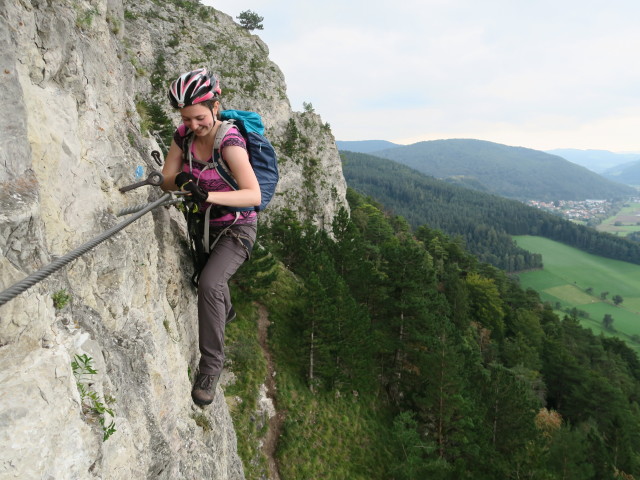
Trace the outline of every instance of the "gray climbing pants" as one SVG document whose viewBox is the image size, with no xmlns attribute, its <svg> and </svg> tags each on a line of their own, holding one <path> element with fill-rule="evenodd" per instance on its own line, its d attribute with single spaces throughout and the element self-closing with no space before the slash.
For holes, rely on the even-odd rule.
<svg viewBox="0 0 640 480">
<path fill-rule="evenodd" d="M 250 251 L 256 238 L 257 230 L 257 224 L 242 224 L 233 226 L 218 239 L 199 278 L 198 298 L 199 347 L 201 355 L 198 372 L 209 375 L 217 375 L 222 372 L 224 361 L 224 338 L 226 318 L 232 306 L 228 282 L 231 277 L 250 256 Z"/>
</svg>

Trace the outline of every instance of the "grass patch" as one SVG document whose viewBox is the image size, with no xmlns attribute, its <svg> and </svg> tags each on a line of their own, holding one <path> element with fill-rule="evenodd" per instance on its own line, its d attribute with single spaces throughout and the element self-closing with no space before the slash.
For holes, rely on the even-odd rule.
<svg viewBox="0 0 640 480">
<path fill-rule="evenodd" d="M 392 461 L 388 439 L 391 421 L 380 408 L 375 398 L 356 397 L 351 394 L 338 398 L 332 393 L 313 395 L 308 388 L 287 373 L 283 373 L 279 379 L 279 405 L 287 412 L 278 451 L 281 478 L 363 479 L 380 478 L 388 478 L 386 468 Z"/>
<path fill-rule="evenodd" d="M 520 275 L 521 280 L 525 275 L 527 282 L 526 286 L 534 289 L 540 292 L 547 291 L 545 290 L 565 285 L 566 285 L 567 281 L 560 277 L 555 275 L 547 269 L 539 270 L 530 271 Z"/>
<path fill-rule="evenodd" d="M 638 315 L 631 312 L 623 308 L 617 307 L 612 307 L 611 305 L 601 302 L 599 302 L 592 305 L 582 307 L 582 309 L 588 312 L 593 320 L 601 324 L 605 314 L 610 314 L 614 320 L 613 327 L 615 331 L 626 335 L 630 337 L 635 334 L 640 334 L 640 327 Z"/>
<path fill-rule="evenodd" d="M 60 310 L 64 308 L 68 303 L 71 299 L 71 297 L 66 290 L 62 289 L 52 294 L 53 305 L 56 310 Z"/>
<path fill-rule="evenodd" d="M 76 26 L 81 29 L 84 30 L 88 29 L 92 26 L 94 18 L 100 14 L 96 7 L 91 8 L 76 12 Z"/>
<path fill-rule="evenodd" d="M 631 203 L 625 206 L 616 214 L 606 219 L 595 228 L 599 231 L 612 233 L 618 235 L 625 236 L 630 233 L 640 231 L 640 203 Z"/>
<path fill-rule="evenodd" d="M 259 344 L 257 334 L 258 330 L 257 326 L 258 316 L 256 307 L 242 298 L 236 298 L 234 302 L 234 307 L 237 313 L 237 319 L 228 325 L 225 332 L 228 358 L 232 361 L 231 369 L 236 377 L 236 383 L 225 388 L 225 392 L 236 432 L 238 451 L 244 465 L 246 479 L 261 478 L 266 478 L 267 470 L 266 462 L 260 450 L 260 442 L 261 432 L 256 421 L 255 416 L 260 385 L 265 381 L 267 370 L 266 362 Z M 237 396 L 241 401 L 236 401 Z"/>
<path fill-rule="evenodd" d="M 553 303 L 560 302 L 565 307 L 578 309 L 588 313 L 589 318 L 579 318 L 584 326 L 591 329 L 596 333 L 614 334 L 627 341 L 631 347 L 640 352 L 640 345 L 632 340 L 640 335 L 640 265 L 599 257 L 545 238 L 528 236 L 514 237 L 519 246 L 529 251 L 542 254 L 544 267 L 542 270 L 522 273 L 519 276 L 521 285 L 525 288 L 532 288 L 540 293 L 542 299 Z M 602 321 L 606 313 L 614 318 L 613 331 L 603 330 Z M 622 304 L 615 306 L 611 300 L 615 294 L 624 298 Z M 603 300 L 602 296 L 604 292 L 608 293 Z"/>
<path fill-rule="evenodd" d="M 514 237 L 519 246 L 529 251 L 542 254 L 544 266 L 543 273 L 533 272 L 538 274 L 536 281 L 538 286 L 544 285 L 548 278 L 549 283 L 543 287 L 548 288 L 565 284 L 574 285 L 581 289 L 592 288 L 595 296 L 605 291 L 613 295 L 618 294 L 624 297 L 636 297 L 640 291 L 640 265 L 605 258 L 590 254 L 554 241 L 539 237 L 525 236 Z M 520 275 L 521 279 L 529 279 L 529 272 Z"/>
<path fill-rule="evenodd" d="M 277 403 L 279 411 L 284 412 L 285 417 L 277 452 L 281 478 L 363 479 L 380 478 L 389 478 L 387 467 L 394 462 L 390 449 L 389 434 L 392 423 L 391 415 L 374 395 L 368 396 L 351 392 L 329 392 L 313 394 L 306 383 L 295 352 L 294 344 L 304 341 L 300 338 L 301 332 L 291 327 L 291 316 L 300 313 L 299 281 L 290 273 L 282 271 L 273 286 L 272 294 L 265 296 L 265 303 L 270 313 L 270 346 L 277 368 Z"/>
<path fill-rule="evenodd" d="M 561 285 L 544 290 L 545 293 L 557 298 L 561 301 L 573 305 L 584 305 L 596 302 L 597 301 L 593 296 L 589 295 L 573 285 Z"/>
<path fill-rule="evenodd" d="M 196 425 L 203 429 L 206 433 L 212 430 L 212 426 L 211 423 L 209 419 L 205 414 L 201 413 L 195 413 L 197 414 L 193 414 L 191 418 L 195 421 Z"/>
<path fill-rule="evenodd" d="M 628 310 L 632 311 L 635 313 L 640 314 L 640 297 L 625 297 L 624 302 L 624 307 Z"/>
</svg>

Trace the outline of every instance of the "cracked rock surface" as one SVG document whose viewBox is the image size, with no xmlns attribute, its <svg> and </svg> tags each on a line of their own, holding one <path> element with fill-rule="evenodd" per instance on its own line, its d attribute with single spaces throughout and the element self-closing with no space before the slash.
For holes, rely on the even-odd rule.
<svg viewBox="0 0 640 480">
<path fill-rule="evenodd" d="M 123 208 L 155 200 L 161 193 L 148 187 L 122 195 L 117 188 L 132 182 L 135 167 L 158 168 L 149 153 L 160 148 L 141 114 L 141 100 L 155 101 L 167 108 L 164 91 L 153 86 L 160 69 L 167 79 L 202 63 L 222 75 L 224 107 L 258 111 L 264 118 L 268 136 L 277 147 L 290 146 L 280 157 L 281 182 L 269 211 L 287 207 L 319 226 L 327 227 L 345 201 L 346 186 L 333 136 L 315 112 L 292 113 L 282 73 L 268 58 L 268 48 L 259 38 L 243 30 L 226 15 L 193 2 L 193 8 L 207 8 L 206 15 L 172 14 L 173 2 L 111 0 L 0 0 L 0 239 L 0 289 L 5 289 L 123 220 L 114 214 Z M 191 377 L 198 360 L 195 292 L 190 285 L 190 261 L 184 246 L 185 223 L 177 209 L 160 207 L 0 308 L 0 478 L 140 479 L 212 478 L 229 480 L 244 479 L 243 466 L 237 452 L 235 433 L 221 386 L 211 407 L 197 409 L 190 399 Z M 91 359 L 95 373 L 74 376 L 73 360 L 82 355 Z M 88 393 L 114 414 L 98 413 Z M 116 431 L 102 441 L 111 421 Z"/>
</svg>

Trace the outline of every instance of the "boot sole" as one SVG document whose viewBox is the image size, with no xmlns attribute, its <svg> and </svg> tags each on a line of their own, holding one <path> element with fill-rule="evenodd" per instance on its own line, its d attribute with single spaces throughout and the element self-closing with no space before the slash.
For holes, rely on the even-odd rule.
<svg viewBox="0 0 640 480">
<path fill-rule="evenodd" d="M 192 399 L 195 404 L 202 406 L 210 405 L 213 401 L 213 399 L 209 401 L 204 401 L 197 399 L 192 396 Z"/>
</svg>

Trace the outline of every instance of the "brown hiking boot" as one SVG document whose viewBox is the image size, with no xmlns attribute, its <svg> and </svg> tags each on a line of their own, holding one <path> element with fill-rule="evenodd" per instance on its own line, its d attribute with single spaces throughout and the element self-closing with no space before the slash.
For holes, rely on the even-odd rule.
<svg viewBox="0 0 640 480">
<path fill-rule="evenodd" d="M 208 405 L 212 403 L 215 395 L 215 391 L 220 375 L 216 375 L 198 374 L 192 390 L 192 398 L 195 403 L 199 405 Z"/>
</svg>

